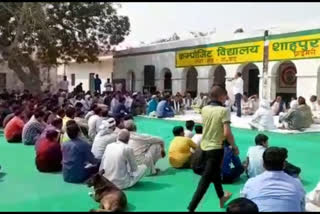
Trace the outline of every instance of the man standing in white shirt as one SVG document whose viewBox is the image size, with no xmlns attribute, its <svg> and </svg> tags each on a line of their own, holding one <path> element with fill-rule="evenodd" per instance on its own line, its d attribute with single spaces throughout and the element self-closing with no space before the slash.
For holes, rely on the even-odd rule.
<svg viewBox="0 0 320 214">
<path fill-rule="evenodd" d="M 68 93 L 68 89 L 69 83 L 67 79 L 67 76 L 63 76 L 63 80 L 60 81 L 58 85 L 59 89 L 60 89 L 66 92 L 67 93 Z"/>
<path fill-rule="evenodd" d="M 112 92 L 113 90 L 112 83 L 111 83 L 109 78 L 108 78 L 106 83 L 104 85 L 106 93 L 107 92 Z"/>
<path fill-rule="evenodd" d="M 240 117 L 241 117 L 241 103 L 243 92 L 243 79 L 240 77 L 242 76 L 241 72 L 237 72 L 235 76 L 236 77 L 231 80 L 235 80 L 235 82 L 233 88 L 233 93 L 235 96 L 235 102 L 237 110 L 237 116 Z"/>
</svg>

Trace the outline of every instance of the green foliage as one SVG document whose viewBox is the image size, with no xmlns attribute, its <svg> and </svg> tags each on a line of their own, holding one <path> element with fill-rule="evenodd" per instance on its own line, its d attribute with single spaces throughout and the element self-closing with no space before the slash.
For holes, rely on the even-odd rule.
<svg viewBox="0 0 320 214">
<path fill-rule="evenodd" d="M 0 47 L 4 58 L 6 60 L 13 50 L 20 53 L 31 55 L 36 53 L 36 58 L 40 63 L 52 65 L 57 64 L 57 59 L 67 62 L 73 59 L 79 62 L 95 62 L 98 56 L 109 51 L 111 46 L 116 45 L 124 40 L 129 33 L 130 26 L 128 17 L 118 15 L 114 3 L 102 2 L 25 2 L 4 2 L 0 4 Z"/>
</svg>

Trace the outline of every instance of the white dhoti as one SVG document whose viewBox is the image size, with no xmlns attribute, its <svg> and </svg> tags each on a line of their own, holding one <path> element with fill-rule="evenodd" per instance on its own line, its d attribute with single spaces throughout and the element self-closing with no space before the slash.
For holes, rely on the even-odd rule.
<svg viewBox="0 0 320 214">
<path fill-rule="evenodd" d="M 128 180 L 129 182 L 125 185 L 121 187 L 118 188 L 122 189 L 126 189 L 132 187 L 134 185 L 140 180 L 144 177 L 147 171 L 147 166 L 145 165 L 138 165 L 137 170 L 131 174 L 131 175 Z"/>
<path fill-rule="evenodd" d="M 161 153 L 162 149 L 161 145 L 157 144 L 153 144 L 155 145 L 151 145 L 147 151 L 143 156 L 143 154 L 136 158 L 138 164 L 144 164 L 146 165 L 148 169 L 146 175 L 152 175 L 156 173 L 156 170 L 155 165 L 158 160 L 162 158 Z"/>
</svg>

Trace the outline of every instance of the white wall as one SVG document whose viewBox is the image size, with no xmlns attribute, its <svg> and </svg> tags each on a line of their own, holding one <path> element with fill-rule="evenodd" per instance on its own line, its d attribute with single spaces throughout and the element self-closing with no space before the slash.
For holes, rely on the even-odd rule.
<svg viewBox="0 0 320 214">
<path fill-rule="evenodd" d="M 297 72 L 297 96 L 304 96 L 309 103 L 309 98 L 313 95 L 320 95 L 320 94 L 317 94 L 318 80 L 317 82 L 318 77 L 317 77 L 319 69 L 320 63 L 320 59 L 307 59 L 303 60 L 292 60 L 291 62 L 296 66 Z M 275 98 L 278 81 L 279 81 L 277 71 L 279 66 L 282 62 L 273 61 L 269 62 L 268 71 L 268 98 L 273 99 Z M 280 90 L 281 92 L 285 92 L 284 90 Z"/>
<path fill-rule="evenodd" d="M 69 91 L 72 91 L 81 81 L 83 84 L 83 88 L 84 92 L 89 90 L 89 74 L 91 73 L 98 74 L 102 82 L 101 89 L 103 92 L 104 88 L 104 83 L 107 81 L 108 77 L 111 81 L 112 79 L 113 64 L 113 60 L 114 59 L 110 58 L 99 62 L 93 63 L 70 63 L 68 66 L 67 64 L 65 69 L 67 77 L 67 78 L 69 82 Z M 59 78 L 59 82 L 62 78 L 64 74 L 64 65 L 60 65 L 58 69 Z M 75 74 L 75 84 L 73 87 L 71 84 L 71 74 Z"/>
<path fill-rule="evenodd" d="M 164 86 L 163 84 L 164 80 L 164 74 L 163 69 L 167 68 L 171 71 L 172 75 L 172 80 L 176 80 L 172 82 L 175 82 L 182 78 L 182 73 L 181 69 L 175 68 L 175 52 L 166 52 L 164 53 L 151 54 L 147 55 L 131 56 L 118 58 L 114 58 L 114 70 L 113 79 L 126 79 L 126 89 L 130 91 L 130 85 L 128 75 L 130 71 L 134 72 L 136 81 L 135 86 L 136 91 L 142 91 L 144 83 L 144 65 L 155 65 L 155 84 L 158 90 L 163 90 Z M 173 83 L 172 86 L 173 90 L 180 87 Z"/>
</svg>

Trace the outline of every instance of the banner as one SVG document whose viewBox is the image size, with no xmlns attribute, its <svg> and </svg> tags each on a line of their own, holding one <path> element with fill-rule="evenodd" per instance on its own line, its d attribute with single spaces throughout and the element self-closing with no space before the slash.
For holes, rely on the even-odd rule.
<svg viewBox="0 0 320 214">
<path fill-rule="evenodd" d="M 320 57 L 320 46 L 319 48 L 320 42 L 320 34 L 312 34 L 314 35 L 309 35 L 283 38 L 279 39 L 270 40 L 269 47 L 269 59 L 270 61 L 281 60 L 285 60 L 304 59 L 311 58 Z"/>
<path fill-rule="evenodd" d="M 237 64 L 251 62 L 259 62 L 263 61 L 263 57 L 264 41 L 258 41 L 256 42 L 250 42 L 218 46 L 199 48 L 177 51 L 176 54 L 176 67 L 204 66 L 205 65 L 230 64 Z"/>
</svg>

